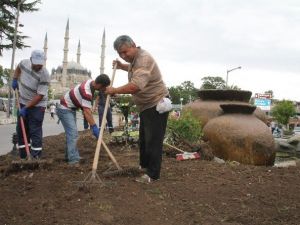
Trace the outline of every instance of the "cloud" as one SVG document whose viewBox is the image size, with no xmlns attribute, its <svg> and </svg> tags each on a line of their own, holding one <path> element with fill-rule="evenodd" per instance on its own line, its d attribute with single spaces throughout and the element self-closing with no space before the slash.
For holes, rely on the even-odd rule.
<svg viewBox="0 0 300 225">
<path fill-rule="evenodd" d="M 20 19 L 24 26 L 21 31 L 32 37 L 26 42 L 34 48 L 42 48 L 45 33 L 48 32 L 48 69 L 61 65 L 63 58 L 64 35 L 67 18 L 70 19 L 69 59 L 76 59 L 77 41 L 81 40 L 82 52 L 81 63 L 92 71 L 93 77 L 99 73 L 100 61 L 100 48 L 103 29 L 106 28 L 106 73 L 111 74 L 111 61 L 118 56 L 112 47 L 113 41 L 118 35 L 125 34 L 132 36 L 136 43 L 151 53 L 157 61 L 163 73 L 167 85 L 177 85 L 186 80 L 191 80 L 198 88 L 201 84 L 201 78 L 208 75 L 225 77 L 228 69 L 238 66 L 242 66 L 241 70 L 235 71 L 230 74 L 230 79 L 237 85 L 246 89 L 256 91 L 263 91 L 272 89 L 277 97 L 299 99 L 296 89 L 286 89 L 290 82 L 289 78 L 293 78 L 293 85 L 300 83 L 299 73 L 300 43 L 298 39 L 300 32 L 300 2 L 296 0 L 254 0 L 250 1 L 228 0 L 188 0 L 184 1 L 174 0 L 149 0 L 104 0 L 100 1 L 92 0 L 63 0 L 43 0 L 40 11 L 28 14 L 21 14 Z M 16 52 L 16 62 L 30 55 L 31 48 Z M 6 52 L 1 62 L 9 68 L 11 52 Z M 116 81 L 117 85 L 127 83 L 126 74 L 119 72 L 120 76 Z M 258 79 L 263 81 L 258 83 Z"/>
</svg>

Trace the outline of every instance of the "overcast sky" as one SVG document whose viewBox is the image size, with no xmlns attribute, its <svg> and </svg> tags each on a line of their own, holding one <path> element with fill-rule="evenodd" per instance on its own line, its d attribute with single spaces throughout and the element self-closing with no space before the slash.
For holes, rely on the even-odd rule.
<svg viewBox="0 0 300 225">
<path fill-rule="evenodd" d="M 234 0 L 92 0 L 42 0 L 39 11 L 33 13 L 20 15 L 20 22 L 25 26 L 19 29 L 26 35 L 30 36 L 26 43 L 33 48 L 16 51 L 16 63 L 24 58 L 28 58 L 32 50 L 42 48 L 46 31 L 48 35 L 48 56 L 47 67 L 49 71 L 54 67 L 62 64 L 63 57 L 64 35 L 67 18 L 70 22 L 69 60 L 76 60 L 76 52 L 79 38 L 81 42 L 81 64 L 92 72 L 93 79 L 99 74 L 100 60 L 100 49 L 102 33 L 105 27 L 106 33 L 106 50 L 105 73 L 112 75 L 111 62 L 118 56 L 112 46 L 116 37 L 123 34 L 131 36 L 137 44 L 151 53 L 156 60 L 160 68 L 167 86 L 179 85 L 184 81 L 189 80 L 193 82 L 198 89 L 201 85 L 201 79 L 206 76 L 220 76 L 226 79 L 226 71 L 239 66 L 243 68 L 229 72 L 229 85 L 234 84 L 245 90 L 249 90 L 253 93 L 262 93 L 268 90 L 273 90 L 275 98 L 280 99 L 300 100 L 300 0 L 254 0 L 248 1 Z M 117 71 L 115 82 L 115 87 L 126 83 L 126 73 Z M 11 52 L 6 51 L 0 61 L 5 67 L 10 68 Z"/>
</svg>

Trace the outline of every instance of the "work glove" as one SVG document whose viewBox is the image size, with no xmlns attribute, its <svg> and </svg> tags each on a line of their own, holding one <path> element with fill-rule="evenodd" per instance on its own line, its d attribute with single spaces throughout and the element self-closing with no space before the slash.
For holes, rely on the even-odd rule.
<svg viewBox="0 0 300 225">
<path fill-rule="evenodd" d="M 26 117 L 27 113 L 27 109 L 28 108 L 24 107 L 23 108 L 22 107 L 20 111 L 19 109 L 19 116 L 23 117 L 24 119 Z"/>
<path fill-rule="evenodd" d="M 99 129 L 96 124 L 95 124 L 91 126 L 92 131 L 94 136 L 98 139 L 99 135 Z"/>
<path fill-rule="evenodd" d="M 13 79 L 12 84 L 12 86 L 13 90 L 19 89 L 18 88 L 18 80 L 17 79 Z"/>
</svg>

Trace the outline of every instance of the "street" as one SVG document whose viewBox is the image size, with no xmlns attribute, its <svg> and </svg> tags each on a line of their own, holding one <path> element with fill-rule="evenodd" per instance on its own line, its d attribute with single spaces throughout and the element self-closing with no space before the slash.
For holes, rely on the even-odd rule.
<svg viewBox="0 0 300 225">
<path fill-rule="evenodd" d="M 5 125 L 0 125 L 0 155 L 3 155 L 11 151 L 13 147 L 12 140 L 12 136 L 16 129 L 16 124 L 9 124 Z M 55 116 L 55 120 L 51 119 L 50 114 L 46 112 L 43 125 L 43 137 L 60 134 L 60 133 L 64 132 L 61 122 L 58 126 L 57 121 L 57 116 Z M 78 115 L 81 113 L 77 113 L 77 123 L 78 129 L 79 131 L 83 130 L 83 120 L 81 115 Z M 95 119 L 96 121 L 96 116 Z"/>
</svg>

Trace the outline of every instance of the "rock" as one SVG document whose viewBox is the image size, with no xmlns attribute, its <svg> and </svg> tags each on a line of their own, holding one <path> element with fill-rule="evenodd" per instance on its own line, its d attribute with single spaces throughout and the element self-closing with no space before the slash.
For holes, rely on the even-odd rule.
<svg viewBox="0 0 300 225">
<path fill-rule="evenodd" d="M 286 161 L 278 162 L 274 164 L 274 167 L 284 168 L 287 167 L 296 166 L 296 161 L 294 160 L 289 160 L 291 161 Z"/>
<path fill-rule="evenodd" d="M 291 137 L 292 138 L 287 139 L 287 143 L 293 145 L 293 146 L 297 146 L 300 141 L 300 135 L 295 135 Z"/>
<path fill-rule="evenodd" d="M 285 150 L 290 150 L 294 151 L 296 149 L 295 146 L 292 145 L 285 141 L 276 141 L 276 142 L 278 145 L 277 150 L 281 151 L 280 150 L 280 149 Z"/>
</svg>

